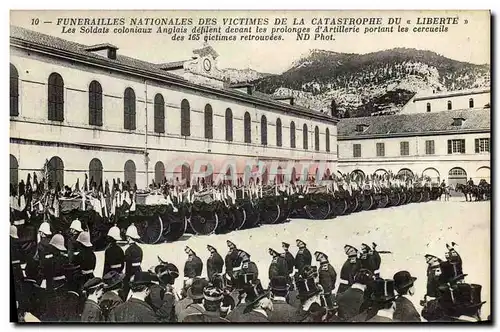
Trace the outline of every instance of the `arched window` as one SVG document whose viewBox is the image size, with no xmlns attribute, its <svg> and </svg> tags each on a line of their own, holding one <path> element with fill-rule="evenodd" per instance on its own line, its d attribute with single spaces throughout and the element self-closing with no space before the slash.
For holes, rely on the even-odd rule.
<svg viewBox="0 0 500 332">
<path fill-rule="evenodd" d="M 431 112 L 431 105 L 432 104 L 428 103 L 426 105 L 426 110 L 427 112 Z"/>
<path fill-rule="evenodd" d="M 48 83 L 48 120 L 55 121 L 64 121 L 64 82 L 61 76 L 57 73 L 53 73 L 49 76 Z"/>
<path fill-rule="evenodd" d="M 365 177 L 365 173 L 361 170 L 357 169 L 350 173 L 351 179 L 354 181 L 364 181 Z"/>
<path fill-rule="evenodd" d="M 308 129 L 306 124 L 304 124 L 303 127 L 303 149 L 307 150 L 308 148 Z"/>
<path fill-rule="evenodd" d="M 210 104 L 205 105 L 204 115 L 205 133 L 205 138 L 208 139 L 213 139 L 213 112 L 212 108 Z"/>
<path fill-rule="evenodd" d="M 204 175 L 204 181 L 206 185 L 211 186 L 213 183 L 213 169 L 212 165 L 203 165 L 200 167 L 200 171 L 201 175 Z"/>
<path fill-rule="evenodd" d="M 281 147 L 282 145 L 282 123 L 279 117 L 276 121 L 276 146 Z"/>
<path fill-rule="evenodd" d="M 99 126 L 103 126 L 102 113 L 103 103 L 102 92 L 102 88 L 99 82 L 95 81 L 92 81 L 89 86 L 89 125 Z"/>
<path fill-rule="evenodd" d="M 190 136 L 190 107 L 189 102 L 185 99 L 183 99 L 181 103 L 181 135 L 184 136 Z"/>
<path fill-rule="evenodd" d="M 188 188 L 189 186 L 190 188 L 191 172 L 189 164 L 183 164 L 181 168 L 181 180 L 183 180 Z"/>
<path fill-rule="evenodd" d="M 469 101 L 469 108 L 473 108 L 474 106 L 474 102 L 473 98 L 470 98 Z"/>
<path fill-rule="evenodd" d="M 158 161 L 155 165 L 155 182 L 157 185 L 162 183 L 165 176 L 165 167 L 163 163 L 164 162 Z"/>
<path fill-rule="evenodd" d="M 452 102 L 449 100 L 447 103 L 447 108 L 448 110 L 452 110 Z"/>
<path fill-rule="evenodd" d="M 124 129 L 131 130 L 136 130 L 136 97 L 133 88 L 126 88 L 124 94 Z"/>
<path fill-rule="evenodd" d="M 154 102 L 154 132 L 157 133 L 165 133 L 165 103 L 162 94 L 159 94 L 159 93 L 155 95 Z"/>
<path fill-rule="evenodd" d="M 296 148 L 296 138 L 295 127 L 295 123 L 292 121 L 290 124 L 290 147 L 292 148 Z"/>
<path fill-rule="evenodd" d="M 225 135 L 226 141 L 233 141 L 233 117 L 232 110 L 229 108 L 227 108 L 225 114 Z"/>
<path fill-rule="evenodd" d="M 247 143 L 251 143 L 251 118 L 249 113 L 247 111 L 244 116 L 244 142 Z"/>
<path fill-rule="evenodd" d="M 129 184 L 132 189 L 136 183 L 136 166 L 134 162 L 132 160 L 128 160 L 125 164 L 124 169 L 124 180 L 125 184 Z"/>
<path fill-rule="evenodd" d="M 398 176 L 402 176 L 404 179 L 406 176 L 406 179 L 412 178 L 414 177 L 414 173 L 410 170 L 406 168 L 402 168 L 404 169 L 399 170 L 397 174 Z"/>
<path fill-rule="evenodd" d="M 19 180 L 18 177 L 18 173 L 19 165 L 16 157 L 11 154 L 10 157 L 10 184 L 13 185 L 13 186 L 16 190 L 18 185 Z"/>
<path fill-rule="evenodd" d="M 316 126 L 315 129 L 315 150 L 318 151 L 319 151 L 320 147 L 320 135 L 318 126 Z"/>
<path fill-rule="evenodd" d="M 261 120 L 261 144 L 263 145 L 267 145 L 267 119 L 265 115 L 262 115 Z"/>
<path fill-rule="evenodd" d="M 64 186 L 64 166 L 63 162 L 60 157 L 54 156 L 49 161 L 47 167 L 48 179 L 49 186 L 54 189 L 58 188 L 63 188 Z"/>
<path fill-rule="evenodd" d="M 466 171 L 462 168 L 458 167 L 454 167 L 449 171 L 448 176 L 448 185 L 452 186 L 456 186 L 456 184 L 466 184 L 467 182 L 467 175 Z"/>
<path fill-rule="evenodd" d="M 330 152 L 330 135 L 329 128 L 326 128 L 325 139 L 326 152 Z"/>
<path fill-rule="evenodd" d="M 101 183 L 102 185 L 103 177 L 103 168 L 102 164 L 100 160 L 96 158 L 95 158 L 90 161 L 89 168 L 90 185 L 92 188 L 92 183 L 95 182 L 95 183 L 98 188 Z"/>
<path fill-rule="evenodd" d="M 434 168 L 430 167 L 431 168 L 426 168 L 422 173 L 422 175 L 430 178 L 432 183 L 439 183 L 440 181 L 440 174 L 438 170 Z"/>
<path fill-rule="evenodd" d="M 14 65 L 10 64 L 10 116 L 18 116 L 19 114 L 19 75 L 17 70 Z"/>
<path fill-rule="evenodd" d="M 290 182 L 293 184 L 294 183 L 299 180 L 297 177 L 296 169 L 294 166 L 292 169 Z"/>
</svg>

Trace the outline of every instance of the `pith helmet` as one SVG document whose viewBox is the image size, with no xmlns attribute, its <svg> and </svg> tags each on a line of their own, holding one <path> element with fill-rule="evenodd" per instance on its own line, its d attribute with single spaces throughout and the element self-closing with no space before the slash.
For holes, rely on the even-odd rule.
<svg viewBox="0 0 500 332">
<path fill-rule="evenodd" d="M 82 225 L 81 227 L 81 223 L 78 219 L 74 219 L 76 220 L 73 220 L 70 226 L 70 229 L 75 230 L 79 232 L 83 232 Z"/>
<path fill-rule="evenodd" d="M 64 244 L 64 237 L 60 234 L 55 234 L 51 239 L 49 243 L 51 245 L 61 251 L 66 251 L 66 248 Z"/>
<path fill-rule="evenodd" d="M 126 236 L 131 238 L 134 239 L 140 239 L 140 237 L 137 230 L 136 226 L 133 224 L 132 224 L 127 228 L 126 235 Z"/>
<path fill-rule="evenodd" d="M 92 245 L 90 238 L 90 233 L 88 232 L 82 232 L 78 235 L 77 239 L 77 243 L 78 242 L 85 246 L 86 247 L 91 247 Z"/>
<path fill-rule="evenodd" d="M 39 232 L 41 232 L 46 235 L 52 235 L 52 233 L 50 229 L 50 224 L 48 222 L 44 222 L 40 225 L 39 230 Z"/>
<path fill-rule="evenodd" d="M 116 226 L 114 226 L 110 228 L 107 235 L 117 241 L 119 241 L 121 240 L 120 231 L 118 227 Z"/>
</svg>

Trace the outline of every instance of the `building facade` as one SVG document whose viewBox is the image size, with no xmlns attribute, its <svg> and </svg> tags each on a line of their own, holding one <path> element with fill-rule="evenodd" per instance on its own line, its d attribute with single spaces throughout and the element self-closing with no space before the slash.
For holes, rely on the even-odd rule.
<svg viewBox="0 0 500 332">
<path fill-rule="evenodd" d="M 400 113 L 401 114 L 428 113 L 453 110 L 480 109 L 489 109 L 491 97 L 490 94 L 490 89 L 476 89 L 472 90 L 466 90 L 428 94 L 416 95 L 404 106 Z"/>
<path fill-rule="evenodd" d="M 338 124 L 339 163 L 338 168 L 341 172 L 359 172 L 365 174 L 383 174 L 389 171 L 395 174 L 400 173 L 424 175 L 429 176 L 435 183 L 444 180 L 449 184 L 464 183 L 471 177 L 476 183 L 482 178 L 490 183 L 490 110 L 467 110 L 465 111 L 446 111 L 434 113 L 419 113 L 415 114 L 343 119 Z"/>
<path fill-rule="evenodd" d="M 103 180 L 121 179 L 144 189 L 154 179 L 157 184 L 165 178 L 194 181 L 201 176 L 210 179 L 222 175 L 234 180 L 249 173 L 262 175 L 262 181 L 267 182 L 284 173 L 313 174 L 320 163 L 325 167 L 325 172 L 335 172 L 337 160 L 337 120 L 325 114 L 273 99 L 237 85 L 231 86 L 216 68 L 216 53 L 208 46 L 201 48 L 193 59 L 180 63 L 186 75 L 171 73 L 170 69 L 179 71 L 179 65 L 153 64 L 120 55 L 117 47 L 109 44 L 83 45 L 16 27 L 11 27 L 10 46 L 10 146 L 11 183 L 16 184 L 29 173 L 42 171 L 47 163 L 51 182 L 72 186 L 87 173 L 98 185 Z"/>
</svg>

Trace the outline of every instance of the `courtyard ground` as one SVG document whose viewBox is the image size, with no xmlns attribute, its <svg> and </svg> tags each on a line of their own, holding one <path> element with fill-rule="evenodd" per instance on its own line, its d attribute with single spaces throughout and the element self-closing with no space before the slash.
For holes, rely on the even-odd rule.
<svg viewBox="0 0 500 332">
<path fill-rule="evenodd" d="M 226 240 L 231 240 L 238 247 L 248 252 L 259 269 L 259 276 L 265 288 L 268 284 L 268 269 L 271 259 L 268 253 L 268 248 L 273 248 L 281 252 L 281 241 L 291 243 L 290 252 L 296 254 L 295 239 L 299 238 L 305 242 L 313 255 L 316 250 L 327 253 L 330 262 L 338 273 L 337 284 L 338 288 L 340 270 L 346 258 L 343 248 L 346 243 L 359 248 L 363 242 L 369 244 L 373 242 L 378 244 L 378 250 L 389 250 L 392 254 L 382 254 L 381 277 L 390 278 L 399 270 L 407 270 L 418 278 L 416 282 L 416 293 L 412 298 L 417 310 L 421 310 L 419 303 L 426 291 L 426 269 L 425 254 L 432 254 L 444 259 L 446 243 L 457 242 L 456 250 L 462 256 L 464 273 L 468 274 L 465 281 L 482 285 L 482 300 L 487 302 L 482 308 L 481 316 L 484 320 L 490 313 L 490 202 L 465 202 L 463 197 L 454 197 L 448 202 L 435 201 L 357 213 L 328 220 L 319 221 L 302 219 L 292 219 L 289 223 L 277 225 L 268 225 L 248 230 L 238 231 L 223 235 L 198 236 L 184 235 L 178 242 L 153 245 L 141 245 L 144 253 L 142 268 L 146 269 L 158 263 L 157 255 L 179 267 L 180 275 L 175 286 L 178 291 L 182 286 L 183 269 L 187 255 L 183 252 L 186 245 L 192 248 L 204 262 L 203 276 L 206 276 L 206 260 L 210 254 L 206 248 L 207 244 L 214 246 L 224 259 L 227 252 Z M 98 252 L 97 257 L 96 275 L 102 275 L 104 252 Z"/>
</svg>

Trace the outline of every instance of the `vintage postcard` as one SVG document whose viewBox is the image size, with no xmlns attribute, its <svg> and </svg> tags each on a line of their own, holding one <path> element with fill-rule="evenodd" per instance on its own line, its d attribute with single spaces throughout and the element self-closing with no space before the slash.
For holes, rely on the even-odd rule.
<svg viewBox="0 0 500 332">
<path fill-rule="evenodd" d="M 12 307 L 17 309 L 15 322 L 188 323 L 491 322 L 491 176 L 490 11 L 118 11 L 10 11 L 10 240 Z"/>
</svg>

